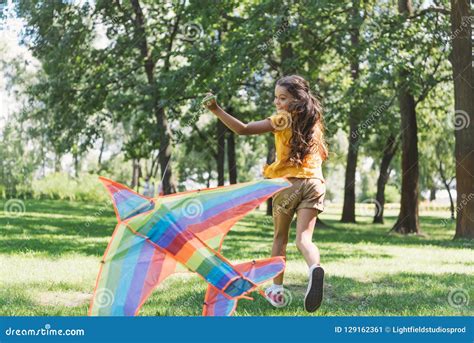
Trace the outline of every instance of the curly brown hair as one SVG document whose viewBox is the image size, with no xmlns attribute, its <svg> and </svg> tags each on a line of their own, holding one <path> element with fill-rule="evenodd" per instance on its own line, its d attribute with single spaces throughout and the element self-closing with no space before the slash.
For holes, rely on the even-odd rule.
<svg viewBox="0 0 474 343">
<path fill-rule="evenodd" d="M 324 135 L 323 108 L 318 98 L 313 94 L 307 81 L 302 77 L 298 75 L 290 75 L 281 78 L 277 81 L 277 85 L 283 87 L 295 98 L 288 108 L 288 110 L 292 115 L 292 136 L 290 142 L 290 150 L 289 159 L 290 163 L 300 166 L 309 153 L 318 153 L 323 161 L 327 159 L 328 155 L 328 150 Z"/>
</svg>

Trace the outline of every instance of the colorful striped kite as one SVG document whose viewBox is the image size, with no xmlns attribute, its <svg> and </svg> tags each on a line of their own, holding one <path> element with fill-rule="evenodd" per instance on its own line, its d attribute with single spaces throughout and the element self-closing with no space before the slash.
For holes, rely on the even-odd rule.
<svg viewBox="0 0 474 343">
<path fill-rule="evenodd" d="M 285 179 L 268 179 L 252 182 L 162 196 L 153 199 L 145 197 L 118 183 L 102 177 L 100 179 L 106 187 L 112 198 L 118 223 L 103 257 L 88 315 L 111 316 L 130 316 L 137 315 L 138 311 L 157 285 L 181 266 L 199 275 L 209 284 L 204 302 L 203 315 L 212 316 L 227 316 L 233 314 L 239 298 L 248 298 L 247 294 L 255 290 L 258 285 L 280 274 L 286 268 L 283 256 L 233 265 L 219 253 L 225 236 L 236 222 L 275 193 L 292 185 Z"/>
</svg>

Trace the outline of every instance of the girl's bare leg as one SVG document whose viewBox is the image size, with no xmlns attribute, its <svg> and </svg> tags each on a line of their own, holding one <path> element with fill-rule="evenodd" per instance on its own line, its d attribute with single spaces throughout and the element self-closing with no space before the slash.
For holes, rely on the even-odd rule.
<svg viewBox="0 0 474 343">
<path fill-rule="evenodd" d="M 283 212 L 279 212 L 274 217 L 274 225 L 275 227 L 273 244 L 272 251 L 272 256 L 286 256 L 286 249 L 288 241 L 289 235 L 289 231 L 291 223 L 294 213 L 288 214 Z M 284 273 L 282 273 L 273 279 L 273 283 L 276 285 L 283 285 Z"/>
<path fill-rule="evenodd" d="M 297 230 L 296 243 L 297 247 L 304 257 L 309 269 L 309 278 L 307 290 L 305 295 L 304 306 L 307 312 L 313 312 L 318 309 L 321 305 L 323 297 L 323 292 L 324 270 L 319 266 L 320 260 L 320 256 L 319 251 L 315 244 L 312 242 L 312 238 L 317 217 L 319 211 L 316 209 L 299 209 L 297 215 Z"/>
<path fill-rule="evenodd" d="M 320 257 L 319 250 L 316 245 L 312 242 L 312 238 L 317 218 L 319 211 L 315 209 L 308 208 L 298 209 L 297 216 L 296 243 L 297 248 L 302 254 L 309 268 L 310 267 L 316 264 L 316 265 L 320 263 Z"/>
</svg>

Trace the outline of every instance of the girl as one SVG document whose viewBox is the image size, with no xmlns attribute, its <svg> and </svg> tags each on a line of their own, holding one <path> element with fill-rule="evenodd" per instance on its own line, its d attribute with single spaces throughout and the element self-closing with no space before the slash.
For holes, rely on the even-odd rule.
<svg viewBox="0 0 474 343">
<path fill-rule="evenodd" d="M 311 91 L 308 82 L 299 75 L 291 75 L 279 79 L 276 84 L 274 101 L 277 113 L 264 120 L 256 121 L 245 124 L 224 111 L 214 99 L 206 103 L 207 108 L 213 112 L 227 127 L 237 134 L 242 135 L 262 134 L 268 132 L 274 132 L 276 151 L 276 162 L 264 166 L 264 177 L 269 178 L 286 177 L 292 183 L 291 187 L 281 191 L 273 196 L 273 218 L 275 227 L 272 256 L 286 256 L 290 224 L 295 213 L 297 214 L 296 245 L 303 256 L 309 268 L 309 280 L 304 303 L 305 309 L 310 312 L 315 311 L 322 303 L 324 270 L 320 266 L 320 257 L 318 248 L 311 242 L 317 216 L 324 208 L 325 183 L 321 168 L 322 162 L 327 158 L 328 152 L 324 137 L 324 129 L 321 104 Z M 273 280 L 273 284 L 265 292 L 270 303 L 277 308 L 285 305 L 283 282 L 283 273 Z"/>
</svg>

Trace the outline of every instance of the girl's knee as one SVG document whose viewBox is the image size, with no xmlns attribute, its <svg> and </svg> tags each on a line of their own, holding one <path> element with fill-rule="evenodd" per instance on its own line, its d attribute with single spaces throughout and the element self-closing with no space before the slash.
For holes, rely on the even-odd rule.
<svg viewBox="0 0 474 343">
<path fill-rule="evenodd" d="M 289 229 L 288 229 L 281 227 L 279 228 L 275 228 L 274 235 L 274 240 L 285 241 L 287 242 L 288 240 L 289 233 Z"/>
<path fill-rule="evenodd" d="M 308 238 L 304 236 L 297 236 L 295 241 L 296 247 L 297 247 L 299 251 L 306 250 L 308 246 L 313 244 L 311 240 L 311 239 Z"/>
<path fill-rule="evenodd" d="M 274 239 L 274 241 L 273 239 L 275 245 L 284 246 L 286 246 L 288 242 L 288 234 L 281 233 L 275 232 Z"/>
</svg>

